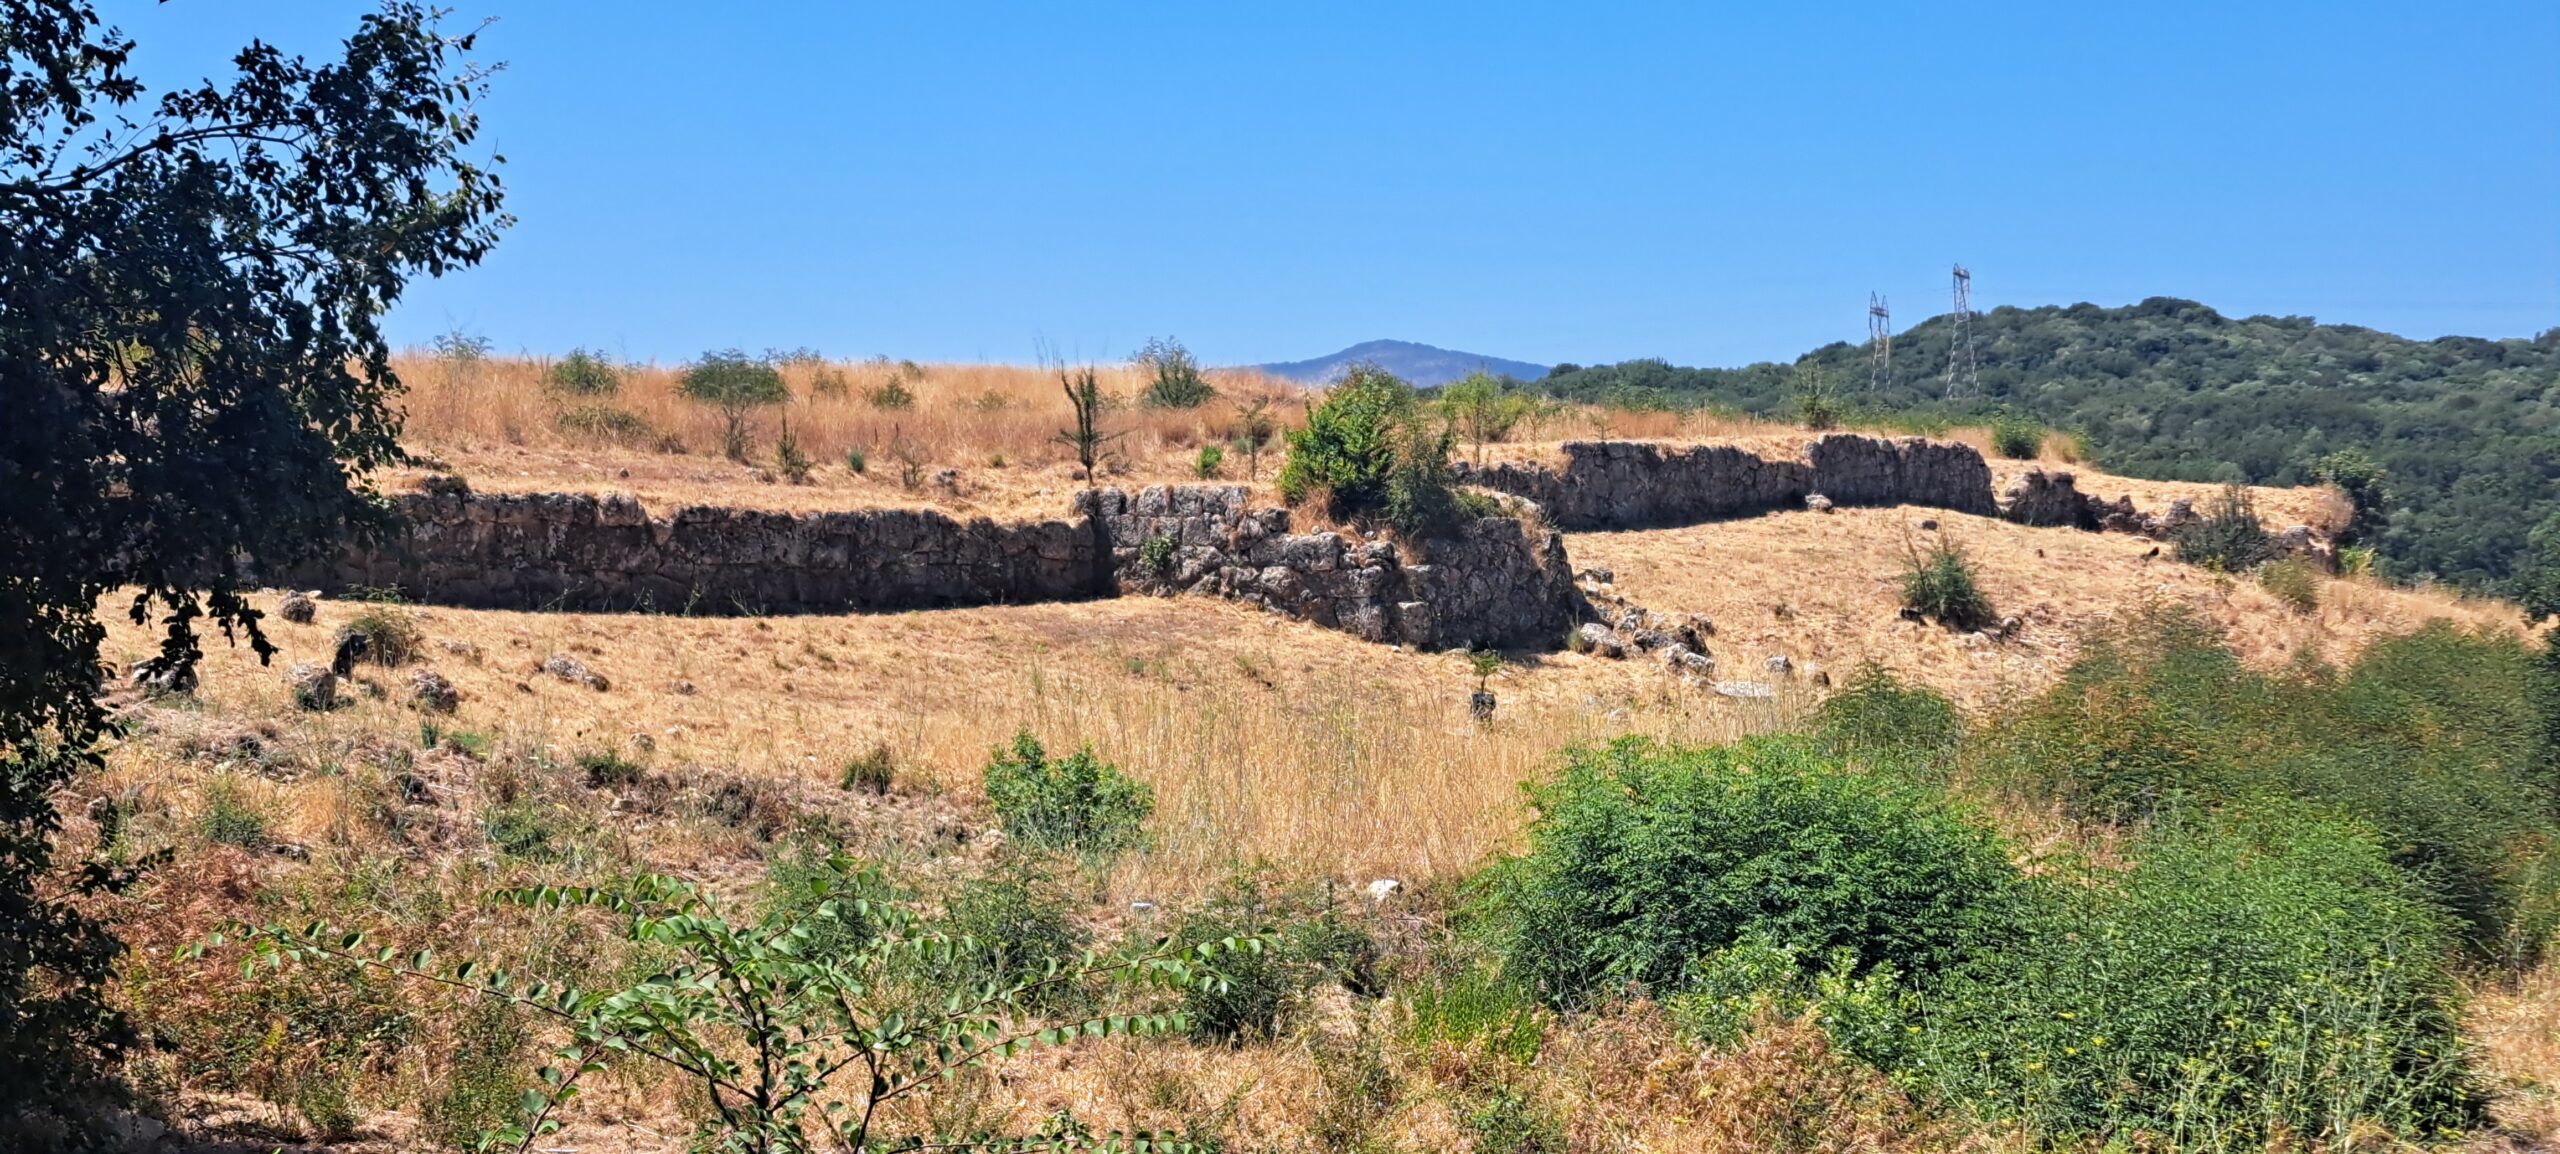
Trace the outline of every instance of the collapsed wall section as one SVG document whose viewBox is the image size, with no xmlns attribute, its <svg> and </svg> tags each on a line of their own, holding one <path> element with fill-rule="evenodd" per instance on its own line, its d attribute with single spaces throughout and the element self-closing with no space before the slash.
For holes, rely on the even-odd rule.
<svg viewBox="0 0 2560 1154">
<path fill-rule="evenodd" d="M 1271 611 L 1375 640 L 1432 649 L 1554 644 L 1578 618 L 1580 605 L 1560 536 L 1503 516 L 1470 521 L 1437 538 L 1403 543 L 1334 530 L 1294 533 L 1287 509 L 1250 509 L 1242 486 L 1159 486 L 1129 494 L 1113 488 L 1085 494 L 1080 505 L 1109 549 L 1109 571 L 1121 592 L 1158 594 L 1198 593 L 1253 603 Z"/>
</svg>

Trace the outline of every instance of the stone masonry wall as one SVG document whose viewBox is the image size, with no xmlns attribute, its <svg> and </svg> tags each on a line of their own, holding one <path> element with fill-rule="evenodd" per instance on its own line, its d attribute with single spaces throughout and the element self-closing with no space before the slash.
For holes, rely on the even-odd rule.
<svg viewBox="0 0 2560 1154">
<path fill-rule="evenodd" d="M 1132 593 L 1201 593 L 1254 603 L 1272 611 L 1364 637 L 1432 649 L 1553 644 L 1578 620 L 1580 605 L 1560 536 L 1552 532 L 1534 534 L 1512 518 L 1486 518 L 1469 523 L 1448 536 L 1400 548 L 1382 536 L 1367 538 L 1332 530 L 1293 534 L 1287 509 L 1250 510 L 1242 486 L 1181 486 L 1087 493 L 1080 504 L 1110 548 L 1110 570 L 1120 591 Z M 1162 542 L 1150 558 L 1149 541 Z"/>
<path fill-rule="evenodd" d="M 1549 642 L 1566 632 L 1578 604 L 1560 538 L 1550 532 L 1537 539 L 1508 517 L 1482 520 L 1408 554 L 1390 542 L 1331 531 L 1292 534 L 1286 509 L 1249 510 L 1241 485 L 1094 490 L 1078 496 L 1077 519 L 1011 523 L 954 519 L 934 510 L 874 510 L 812 514 L 690 507 L 658 520 L 629 496 L 417 494 L 400 498 L 406 533 L 380 549 L 352 553 L 326 572 L 297 574 L 293 583 L 333 590 L 392 589 L 416 601 L 482 608 L 733 613 L 844 612 L 1067 600 L 1129 592 L 1196 592 L 1252 602 L 1279 613 L 1371 639 L 1434 648 Z M 1151 563 L 1146 542 L 1165 539 L 1167 564 Z"/>
<path fill-rule="evenodd" d="M 1972 447 L 1917 438 L 1887 439 L 1834 433 L 1810 443 L 1804 460 L 1769 459 L 1731 446 L 1668 447 L 1636 442 L 1572 442 L 1561 447 L 1567 460 L 1560 469 L 1511 462 L 1478 469 L 1459 465 L 1460 480 L 1536 501 L 1556 527 L 1575 531 L 1689 524 L 1802 507 L 1807 497 L 1818 493 L 1838 505 L 1917 504 L 1985 514 L 1996 512 L 1989 468 Z"/>
<path fill-rule="evenodd" d="M 811 514 L 691 507 L 659 520 L 627 495 L 420 495 L 399 499 L 407 533 L 378 550 L 352 554 L 326 573 L 300 575 L 300 582 L 335 588 L 389 588 L 420 601 L 486 608 L 729 613 L 775 613 L 912 608 L 1058 600 L 1094 595 L 1098 588 L 1095 541 L 1087 525 L 1063 520 L 1002 524 L 984 519 L 960 521 L 934 510 L 869 510 Z"/>
</svg>

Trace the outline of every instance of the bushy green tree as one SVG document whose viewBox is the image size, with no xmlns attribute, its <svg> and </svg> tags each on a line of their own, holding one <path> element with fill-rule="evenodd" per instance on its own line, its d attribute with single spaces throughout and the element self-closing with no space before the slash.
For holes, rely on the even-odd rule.
<svg viewBox="0 0 2560 1154">
<path fill-rule="evenodd" d="M 608 358 L 580 347 L 549 368 L 545 378 L 546 386 L 559 393 L 582 396 L 610 396 L 619 390 L 621 373 Z"/>
<path fill-rule="evenodd" d="M 723 422 L 722 443 L 724 455 L 735 461 L 746 461 L 749 442 L 749 424 L 755 409 L 783 404 L 791 397 L 778 369 L 770 362 L 732 349 L 707 352 L 681 372 L 678 383 L 679 395 L 717 409 Z"/>
<path fill-rule="evenodd" d="M 0 0 L 0 415 L 0 697 L 0 1130 L 31 1112 L 58 1117 L 78 1110 L 129 1036 L 99 992 L 119 947 L 73 900 L 115 880 L 105 869 L 63 878 L 52 865 L 55 790 L 96 756 L 111 727 L 99 699 L 101 600 L 120 589 L 134 621 L 166 625 L 154 667 L 174 674 L 199 660 L 198 628 L 207 618 L 266 658 L 273 654 L 243 584 L 337 554 L 350 534 L 381 525 L 381 504 L 357 478 L 399 460 L 396 380 L 379 323 L 411 279 L 477 263 L 503 227 L 500 184 L 474 153 L 483 72 L 463 60 L 471 38 L 446 36 L 425 7 L 395 2 L 364 18 L 335 57 L 316 64 L 257 43 L 236 56 L 237 76 L 152 94 L 133 70 L 135 43 L 101 24 L 87 0 Z M 38 1145 L 46 1124 L 28 1121 L 0 1145 Z"/>
<path fill-rule="evenodd" d="M 1903 608 L 1929 617 L 1948 627 L 1961 630 L 1980 630 L 1994 623 L 1997 613 L 1981 585 L 1974 565 L 1959 545 L 1942 535 L 1925 549 L 1907 545 L 1901 596 Z"/>
<path fill-rule="evenodd" d="M 1332 516 L 1347 518 L 1379 517 L 1401 530 L 1420 534 L 1447 526 L 1463 514 L 1448 461 L 1455 434 L 1449 425 L 1425 409 L 1413 387 L 1381 369 L 1357 366 L 1309 411 L 1308 425 L 1288 434 L 1289 456 L 1277 480 L 1284 499 L 1294 502 L 1322 495 Z"/>
<path fill-rule="evenodd" d="M 1679 748 L 1628 737 L 1603 748 L 1572 750 L 1554 779 L 1534 787 L 1525 853 L 1497 864 L 1483 880 L 1474 916 L 1504 957 L 1506 972 L 1566 1006 L 1634 983 L 1660 994 L 1687 988 L 1696 959 L 1754 936 L 1797 950 L 1816 966 L 1846 950 L 1856 971 L 1884 965 L 1904 974 L 1929 974 L 2000 935 L 2017 874 L 2000 839 L 1942 795 L 1887 774 L 1848 770 L 1793 739 L 1757 739 L 1719 748 Z"/>
<path fill-rule="evenodd" d="M 1473 447 L 1475 462 L 1482 465 L 1487 444 L 1505 441 L 1533 411 L 1535 400 L 1527 393 L 1507 388 L 1501 380 L 1479 370 L 1441 388 L 1435 404 Z"/>
<path fill-rule="evenodd" d="M 2348 448 L 2327 453 L 2314 462 L 2310 473 L 2314 480 L 2337 489 L 2348 500 L 2351 511 L 2349 523 L 2334 536 L 2339 545 L 2360 544 L 2378 535 L 2386 525 L 2389 504 L 2388 473 L 2371 455 L 2360 449 Z"/>
</svg>

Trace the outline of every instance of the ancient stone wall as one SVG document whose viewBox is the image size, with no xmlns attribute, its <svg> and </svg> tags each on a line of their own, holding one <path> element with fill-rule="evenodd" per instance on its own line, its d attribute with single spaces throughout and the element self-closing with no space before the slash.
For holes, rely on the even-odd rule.
<svg viewBox="0 0 2560 1154">
<path fill-rule="evenodd" d="M 1069 599 L 1098 593 L 1097 546 L 1087 525 L 1063 520 L 1003 524 L 984 519 L 960 521 L 934 510 L 873 510 L 803 514 L 692 506 L 658 519 L 627 495 L 419 495 L 401 497 L 399 509 L 407 530 L 384 547 L 351 555 L 329 572 L 303 575 L 300 581 L 335 588 L 381 588 L 426 602 L 488 608 L 715 613 L 776 613 L 913 608 Z"/>
<path fill-rule="evenodd" d="M 1248 510 L 1246 489 L 1239 486 L 1184 486 L 1090 492 L 1080 503 L 1108 547 L 1113 580 L 1124 593 L 1197 593 L 1247 601 L 1282 614 L 1371 639 L 1431 648 L 1554 644 L 1578 618 L 1579 605 L 1561 539 L 1553 531 L 1535 533 L 1508 517 L 1477 519 L 1440 538 L 1406 544 L 1330 530 L 1293 534 L 1287 509 Z"/>
<path fill-rule="evenodd" d="M 290 583 L 334 590 L 391 589 L 413 600 L 466 607 L 725 614 L 859 611 L 1065 600 L 1130 592 L 1197 592 L 1251 602 L 1282 614 L 1368 638 L 1434 648 L 1552 641 L 1572 623 L 1576 600 L 1560 537 L 1530 533 L 1509 517 L 1484 519 L 1439 540 L 1408 547 L 1331 530 L 1292 534 L 1286 509 L 1250 510 L 1241 485 L 1095 490 L 1078 496 L 1077 519 L 1008 523 L 957 520 L 934 510 L 883 510 L 806 514 L 691 507 L 659 520 L 628 496 L 418 494 L 400 499 L 406 532 L 379 549 L 354 553 L 326 572 L 300 574 Z"/>
<path fill-rule="evenodd" d="M 1803 460 L 1770 459 L 1730 446 L 1669 447 L 1637 442 L 1573 442 L 1561 446 L 1566 461 L 1560 468 L 1508 463 L 1477 469 L 1459 465 L 1460 480 L 1535 501 L 1556 527 L 1575 531 L 1689 524 L 1802 507 L 1808 497 L 1819 493 L 1836 505 L 1914 504 L 1987 514 L 1995 511 L 1989 469 L 1976 450 L 1961 444 L 1836 434 L 1812 441 Z"/>
</svg>

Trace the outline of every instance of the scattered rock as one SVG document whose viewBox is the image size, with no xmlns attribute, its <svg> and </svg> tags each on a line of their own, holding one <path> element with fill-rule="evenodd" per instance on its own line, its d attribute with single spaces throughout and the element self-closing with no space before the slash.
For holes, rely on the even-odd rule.
<svg viewBox="0 0 2560 1154">
<path fill-rule="evenodd" d="M 1494 715 L 1497 705 L 1496 696 L 1489 691 L 1479 690 L 1472 693 L 1470 699 L 1471 714 L 1477 722 L 1489 721 Z"/>
<path fill-rule="evenodd" d="M 336 707 L 339 677 L 329 668 L 311 663 L 296 663 L 288 672 L 285 679 L 291 690 L 296 707 L 309 711 L 326 711 Z"/>
<path fill-rule="evenodd" d="M 1140 900 L 1130 903 L 1130 913 L 1142 917 L 1151 916 L 1157 909 L 1156 902 Z"/>
<path fill-rule="evenodd" d="M 1918 524 L 1918 528 L 1922 531 L 1937 531 L 1940 527 L 1939 521 L 1932 519 L 1922 519 Z"/>
<path fill-rule="evenodd" d="M 932 478 L 932 482 L 936 487 L 949 491 L 954 491 L 958 487 L 960 476 L 957 470 L 953 468 L 944 468 L 937 471 Z"/>
<path fill-rule="evenodd" d="M 278 607 L 278 615 L 287 622 L 299 624 L 311 624 L 316 618 L 316 592 L 290 591 L 281 596 Z"/>
<path fill-rule="evenodd" d="M 1991 638 L 1982 631 L 1977 630 L 1958 634 L 1955 640 L 1960 647 L 1968 649 L 1986 649 L 1992 644 Z"/>
<path fill-rule="evenodd" d="M 446 653 L 463 658 L 475 664 L 482 660 L 482 652 L 476 644 L 460 640 L 446 639 L 438 642 L 440 648 Z"/>
<path fill-rule="evenodd" d="M 1372 881 L 1366 888 L 1365 894 L 1372 903 L 1382 903 L 1403 891 L 1402 883 L 1395 879 L 1380 878 Z"/>
<path fill-rule="evenodd" d="M 2010 615 L 1999 620 L 1997 628 L 1997 635 L 2003 639 L 2013 638 L 2021 632 L 2025 623 L 2022 617 L 2015 615 Z"/>
<path fill-rule="evenodd" d="M 467 482 L 460 475 L 442 472 L 429 474 L 418 479 L 414 485 L 416 491 L 430 496 L 449 497 L 468 497 L 471 491 Z"/>
<path fill-rule="evenodd" d="M 1676 673 L 1687 674 L 1711 678 L 1715 670 L 1715 663 L 1709 654 L 1683 645 L 1675 645 L 1666 651 L 1666 665 Z"/>
<path fill-rule="evenodd" d="M 423 668 L 412 671 L 410 678 L 409 703 L 413 706 L 430 712 L 451 714 L 458 708 L 459 692 L 449 680 L 432 670 Z"/>
<path fill-rule="evenodd" d="M 1633 632 L 1643 629 L 1646 624 L 1646 615 L 1643 609 L 1636 607 L 1630 607 L 1621 611 L 1616 619 L 1614 629 L 1623 632 Z"/>
<path fill-rule="evenodd" d="M 671 687 L 673 692 L 682 696 L 690 696 L 695 694 L 697 688 L 688 680 L 677 680 Z"/>
<path fill-rule="evenodd" d="M 1925 623 L 1926 615 L 1919 610 L 1909 606 L 1903 606 L 1898 611 L 1898 615 L 1902 621 L 1914 623 Z"/>
<path fill-rule="evenodd" d="M 1719 681 L 1712 685 L 1713 692 L 1724 697 L 1751 700 L 1773 699 L 1776 695 L 1776 689 L 1767 683 L 1739 681 Z"/>
<path fill-rule="evenodd" d="M 1614 583 L 1614 571 L 1605 567 L 1591 567 L 1583 570 L 1577 575 L 1579 579 L 1605 585 Z"/>
<path fill-rule="evenodd" d="M 1623 659 L 1626 654 L 1625 644 L 1611 629 L 1600 623 L 1593 622 L 1582 625 L 1575 635 L 1573 647 L 1579 651 L 1613 659 Z"/>
<path fill-rule="evenodd" d="M 1764 667 L 1768 672 L 1781 675 L 1791 675 L 1794 669 L 1793 661 L 1787 656 L 1782 654 L 1769 657 L 1764 660 Z"/>
<path fill-rule="evenodd" d="M 1833 511 L 1834 503 L 1826 496 L 1819 493 L 1807 494 L 1805 501 L 1806 508 L 1813 512 L 1827 514 Z"/>
<path fill-rule="evenodd" d="M 577 659 L 566 654 L 554 654 L 542 663 L 542 671 L 562 680 L 584 685 L 599 692 L 607 691 L 610 686 L 609 680 L 603 675 L 591 669 Z"/>
<path fill-rule="evenodd" d="M 1656 629 L 1640 629 L 1633 632 L 1632 639 L 1635 648 L 1644 652 L 1652 652 L 1666 649 L 1682 643 L 1674 634 Z"/>
</svg>

